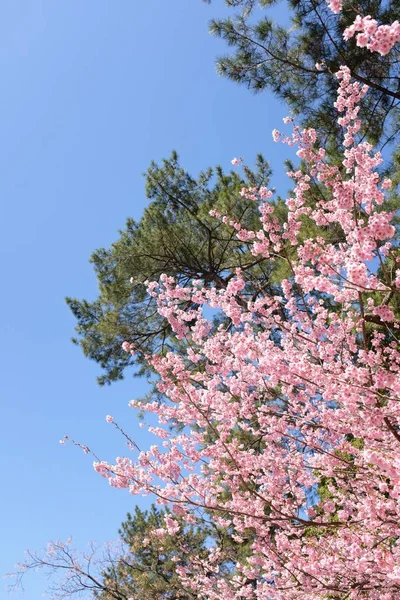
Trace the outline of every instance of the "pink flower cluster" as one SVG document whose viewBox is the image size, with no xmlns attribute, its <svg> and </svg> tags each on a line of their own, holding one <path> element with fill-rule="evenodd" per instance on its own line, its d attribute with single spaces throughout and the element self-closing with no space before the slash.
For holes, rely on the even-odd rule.
<svg viewBox="0 0 400 600">
<path fill-rule="evenodd" d="M 336 14 L 340 13 L 343 7 L 343 0 L 329 0 L 328 3 L 328 5 L 331 11 Z"/>
<path fill-rule="evenodd" d="M 396 20 L 390 25 L 378 25 L 377 21 L 369 16 L 363 17 L 357 16 L 353 24 L 345 30 L 343 38 L 347 40 L 355 36 L 358 47 L 365 47 L 372 52 L 375 51 L 382 55 L 387 55 L 400 39 L 400 22 Z"/>
<path fill-rule="evenodd" d="M 136 349 L 134 344 L 127 341 L 124 341 L 122 345 L 122 348 L 124 351 L 133 355 L 136 354 Z"/>
<path fill-rule="evenodd" d="M 377 52 L 383 56 L 388 54 L 400 40 L 400 22 L 397 20 L 390 25 L 378 25 L 377 21 L 368 15 L 364 17 L 358 15 L 352 25 L 346 28 L 343 34 L 344 39 L 349 40 L 356 35 L 356 42 L 358 47 L 365 47 L 372 52 Z M 341 12 L 343 8 L 343 0 L 326 0 L 331 11 L 336 14 Z M 317 63 L 316 68 L 319 69 L 319 64 Z"/>
<path fill-rule="evenodd" d="M 338 96 L 337 100 L 334 105 L 338 112 L 344 112 L 345 116 L 338 119 L 338 123 L 343 127 L 346 127 L 346 132 L 344 138 L 344 145 L 348 146 L 352 145 L 355 136 L 360 129 L 361 123 L 357 117 L 359 110 L 359 102 L 367 92 L 368 86 L 361 86 L 358 82 L 352 83 L 351 80 L 350 69 L 342 66 L 336 76 L 340 82 Z"/>
</svg>

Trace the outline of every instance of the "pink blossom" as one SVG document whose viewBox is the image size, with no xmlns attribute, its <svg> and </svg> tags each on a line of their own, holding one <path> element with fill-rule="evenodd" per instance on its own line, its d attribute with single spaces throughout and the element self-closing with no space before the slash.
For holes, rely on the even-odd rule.
<svg viewBox="0 0 400 600">
<path fill-rule="evenodd" d="M 381 185 L 382 189 L 390 189 L 392 186 L 392 182 L 389 178 L 385 178 L 382 182 Z"/>
<path fill-rule="evenodd" d="M 276 129 L 275 128 L 272 132 L 272 136 L 275 143 L 276 142 L 280 141 L 281 136 L 280 132 Z"/>
<path fill-rule="evenodd" d="M 159 539 L 160 539 L 164 538 L 167 532 L 168 531 L 164 528 L 158 528 L 153 531 L 153 534 Z"/>
<path fill-rule="evenodd" d="M 348 40 L 356 34 L 357 45 L 361 47 L 366 47 L 368 50 L 377 52 L 382 55 L 388 54 L 393 47 L 400 41 L 400 25 L 399 21 L 395 21 L 390 25 L 378 25 L 376 21 L 369 16 L 364 17 L 358 16 L 353 24 L 344 30 L 344 39 Z"/>
<path fill-rule="evenodd" d="M 188 555 L 185 567 L 177 562 L 174 569 L 182 584 L 194 597 L 218 600 L 321 600 L 329 597 L 376 600 L 396 600 L 400 587 L 400 458 L 399 445 L 400 407 L 400 365 L 398 304 L 400 270 L 392 267 L 396 262 L 394 216 L 385 206 L 385 191 L 391 184 L 378 173 L 383 157 L 359 137 L 359 105 L 368 89 L 352 79 L 349 67 L 342 66 L 336 75 L 339 89 L 335 105 L 343 135 L 343 153 L 340 166 L 329 159 L 314 128 L 293 127 L 293 135 L 284 137 L 274 129 L 274 139 L 296 149 L 302 166 L 290 173 L 294 191 L 286 200 L 287 220 L 278 219 L 267 188 L 244 187 L 240 196 L 258 201 L 259 219 L 248 228 L 233 215 L 214 213 L 254 261 L 280 260 L 289 274 L 279 288 L 266 285 L 254 292 L 245 263 L 219 287 L 195 280 L 184 287 L 165 273 L 147 289 L 177 337 L 183 340 L 180 349 L 148 357 L 149 367 L 156 373 L 158 392 L 165 402 L 134 401 L 133 406 L 159 421 L 148 429 L 161 440 L 129 457 L 117 457 L 113 465 L 97 460 L 93 467 L 115 488 L 127 489 L 132 495 L 153 494 L 160 504 L 171 506 L 171 513 L 164 515 L 165 526 L 151 532 L 161 548 L 166 537 L 206 519 L 219 531 L 224 529 L 237 544 L 247 543 L 243 556 L 210 541 L 199 556 Z M 368 18 L 357 17 L 347 36 L 368 35 L 367 47 L 376 42 L 381 51 L 389 31 Z M 205 317 L 209 308 L 219 311 L 224 320 L 219 327 Z M 310 203 L 309 190 L 317 180 L 321 195 Z M 335 12 L 341 11 L 341 1 L 331 0 L 330 5 Z M 304 235 L 304 220 L 315 225 Z M 333 226 L 337 236 L 321 235 Z M 371 268 L 377 262 L 386 268 Z"/>
<path fill-rule="evenodd" d="M 169 515 L 167 513 L 164 518 L 166 526 L 167 532 L 168 530 L 169 535 L 175 535 L 180 529 L 179 523 Z"/>
<path fill-rule="evenodd" d="M 337 13 L 341 12 L 343 4 L 343 0 L 329 0 L 328 5 L 332 12 Z"/>
</svg>

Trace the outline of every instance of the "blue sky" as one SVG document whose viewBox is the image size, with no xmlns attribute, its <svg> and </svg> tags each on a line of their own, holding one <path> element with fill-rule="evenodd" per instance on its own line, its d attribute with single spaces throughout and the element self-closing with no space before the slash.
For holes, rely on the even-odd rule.
<svg viewBox="0 0 400 600">
<path fill-rule="evenodd" d="M 0 447 L 2 466 L 0 574 L 10 570 L 26 548 L 39 549 L 52 539 L 73 536 L 81 548 L 90 540 L 114 540 L 120 522 L 138 500 L 126 492 L 110 489 L 105 481 L 93 472 L 90 459 L 70 446 L 61 447 L 57 441 L 66 433 L 93 447 L 102 457 L 111 459 L 124 450 L 123 442 L 105 421 L 105 414 L 113 414 L 136 439 L 144 435 L 127 403 L 141 394 L 144 385 L 133 379 L 101 389 L 94 380 L 99 371 L 70 342 L 75 323 L 64 301 L 66 295 L 95 298 L 97 284 L 87 259 L 95 248 L 111 244 L 128 216 L 139 218 L 146 204 L 143 173 L 152 159 L 160 160 L 176 148 L 185 167 L 194 173 L 217 163 L 230 167 L 230 159 L 240 154 L 250 164 L 259 150 L 269 158 L 277 174 L 273 183 L 287 186 L 282 165 L 288 150 L 272 144 L 271 129 L 279 127 L 286 112 L 268 93 L 254 98 L 246 89 L 218 77 L 214 67 L 214 57 L 227 49 L 208 34 L 207 20 L 223 12 L 222 2 L 207 7 L 199 0 L 119 0 L 115 2 L 100 0 L 3 0 L 0 7 L 0 167 L 2 290 L 0 295 L 2 388 Z M 38 575 L 27 578 L 26 595 L 14 594 L 13 599 L 35 600 L 45 591 L 46 581 Z M 0 597 L 6 596 L 1 582 Z"/>
</svg>

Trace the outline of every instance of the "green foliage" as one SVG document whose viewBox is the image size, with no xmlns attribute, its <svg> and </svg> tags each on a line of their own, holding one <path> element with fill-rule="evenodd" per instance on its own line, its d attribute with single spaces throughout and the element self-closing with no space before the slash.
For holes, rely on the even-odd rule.
<svg viewBox="0 0 400 600">
<path fill-rule="evenodd" d="M 137 506 L 133 515 L 128 514 L 119 531 L 120 536 L 128 551 L 114 564 L 106 569 L 103 574 L 103 583 L 106 590 L 118 590 L 121 597 L 131 598 L 135 600 L 152 600 L 164 598 L 170 600 L 194 600 L 194 594 L 184 589 L 176 572 L 177 565 L 184 566 L 190 566 L 190 557 L 196 556 L 200 559 L 204 552 L 209 532 L 207 528 L 184 527 L 173 536 L 166 534 L 161 541 L 154 534 L 155 530 L 165 528 L 164 516 L 168 511 L 158 510 L 153 504 L 149 511 L 141 511 Z M 102 600 L 111 600 L 110 591 L 98 593 L 97 597 Z M 179 522 L 179 518 L 174 518 Z"/>
<path fill-rule="evenodd" d="M 289 12 L 285 3 L 274 0 L 226 0 L 225 4 L 236 10 L 232 17 L 221 19 L 213 19 L 210 24 L 211 33 L 224 40 L 234 52 L 218 59 L 216 68 L 220 74 L 234 81 L 245 85 L 253 92 L 269 90 L 286 102 L 303 123 L 311 125 L 326 136 L 327 150 L 335 151 L 339 129 L 336 123 L 336 110 L 333 105 L 336 98 L 337 82 L 334 76 L 340 65 L 348 65 L 353 78 L 370 86 L 370 90 L 361 105 L 360 116 L 366 125 L 363 132 L 372 143 L 388 140 L 397 140 L 399 130 L 400 70 L 399 52 L 384 56 L 357 46 L 355 40 L 345 41 L 342 36 L 345 28 L 352 24 L 357 14 L 372 14 L 379 22 L 390 23 L 399 17 L 397 1 L 361 0 L 356 4 L 346 3 L 341 15 L 334 15 L 329 9 L 325 0 L 288 0 Z M 285 20 L 284 24 L 275 23 L 270 10 L 275 4 L 281 7 Z M 321 71 L 316 68 L 316 63 L 323 65 Z"/>
<path fill-rule="evenodd" d="M 177 566 L 190 570 L 193 564 L 207 556 L 207 547 L 214 544 L 218 549 L 221 557 L 219 575 L 229 578 L 234 572 L 233 566 L 238 560 L 245 561 L 250 555 L 250 544 L 255 534 L 251 530 L 243 534 L 243 539 L 235 542 L 229 522 L 225 526 L 216 524 L 213 516 L 203 515 L 195 525 L 188 527 L 176 514 L 173 519 L 181 525 L 180 530 L 173 535 L 167 533 L 160 539 L 153 533 L 159 529 L 165 529 L 164 515 L 169 515 L 169 510 L 159 510 L 153 504 L 149 511 L 141 511 L 137 506 L 133 515 L 128 514 L 119 531 L 120 536 L 127 550 L 116 562 L 104 570 L 102 585 L 105 591 L 95 594 L 99 600 L 110 600 L 114 598 L 121 600 L 128 598 L 135 600 L 196 600 L 196 595 L 184 588 L 176 572 Z M 215 577 L 214 573 L 209 573 L 208 577 Z"/>
<path fill-rule="evenodd" d="M 240 196 L 242 186 L 261 186 L 267 184 L 270 174 L 268 163 L 259 154 L 254 172 L 246 168 L 244 180 L 235 172 L 226 173 L 219 167 L 202 172 L 196 180 L 181 167 L 176 152 L 160 166 L 153 162 L 146 173 L 146 192 L 150 202 L 139 222 L 129 219 L 118 240 L 108 249 L 103 248 L 94 252 L 91 258 L 99 285 L 99 296 L 93 302 L 68 298 L 67 302 L 76 318 L 78 337 L 74 340 L 88 357 L 98 362 L 105 373 L 98 379 L 102 385 L 123 378 L 124 370 L 129 366 L 136 366 L 138 376 L 147 372 L 145 355 L 180 347 L 166 320 L 157 313 L 155 302 L 146 292 L 146 281 L 157 281 L 162 273 L 173 276 L 181 286 L 195 279 L 202 279 L 205 285 L 224 288 L 239 266 L 246 274 L 249 281 L 248 293 L 253 295 L 263 287 L 271 286 L 272 264 L 253 256 L 245 243 L 238 240 L 232 227 L 208 215 L 211 208 L 228 215 L 250 229 L 257 227 L 258 211 L 257 204 Z M 134 344 L 138 352 L 133 357 L 125 353 L 120 346 L 126 340 Z M 284 218 L 285 208 L 281 202 L 277 208 L 280 218 Z"/>
</svg>

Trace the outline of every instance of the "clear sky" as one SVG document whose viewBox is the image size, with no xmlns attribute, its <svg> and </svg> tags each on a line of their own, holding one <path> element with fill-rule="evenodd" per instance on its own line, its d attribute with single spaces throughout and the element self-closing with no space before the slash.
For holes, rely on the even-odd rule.
<svg viewBox="0 0 400 600">
<path fill-rule="evenodd" d="M 250 164 L 259 150 L 269 158 L 277 174 L 275 185 L 284 183 L 282 162 L 288 151 L 272 143 L 271 130 L 280 126 L 286 111 L 268 93 L 255 97 L 245 89 L 217 76 L 214 66 L 215 56 L 227 49 L 208 34 L 207 21 L 223 12 L 222 1 L 208 7 L 199 0 L 2 0 L 0 7 L 0 107 L 1 291 L 0 295 L 2 392 L 0 450 L 2 462 L 0 574 L 10 570 L 26 548 L 41 549 L 48 540 L 73 536 L 80 547 L 90 540 L 114 540 L 120 522 L 138 500 L 126 492 L 109 488 L 106 482 L 92 471 L 91 459 L 71 447 L 58 445 L 65 432 L 94 448 L 104 459 L 123 452 L 123 442 L 104 419 L 110 412 L 137 438 L 140 431 L 134 414 L 126 404 L 142 392 L 141 383 L 132 379 L 100 389 L 94 380 L 99 371 L 70 342 L 75 322 L 64 302 L 65 295 L 94 298 L 97 284 L 87 259 L 95 248 L 111 244 L 128 215 L 139 219 L 145 205 L 143 173 L 152 159 L 159 160 L 178 149 L 184 166 L 194 173 L 218 163 L 230 167 L 230 159 L 240 154 Z M 28 578 L 24 600 L 37 600 L 47 584 L 39 575 Z M 0 597 L 5 597 L 5 583 L 1 582 Z"/>
</svg>

